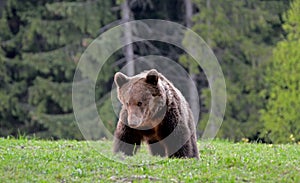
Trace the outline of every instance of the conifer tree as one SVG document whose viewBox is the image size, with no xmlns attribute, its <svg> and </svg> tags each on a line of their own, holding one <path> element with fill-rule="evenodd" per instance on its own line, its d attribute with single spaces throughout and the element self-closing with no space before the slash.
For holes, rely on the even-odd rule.
<svg viewBox="0 0 300 183">
<path fill-rule="evenodd" d="M 98 32 L 100 28 L 114 20 L 115 16 L 109 10 L 112 6 L 111 1 L 100 0 L 96 1 L 65 1 L 43 0 L 39 1 L 31 0 L 27 1 L 7 0 L 2 16 L 0 25 L 2 29 L 0 29 L 2 54 L 1 62 L 4 71 L 1 79 L 5 80 L 1 89 L 1 101 L 5 102 L 1 111 L 1 128 L 4 124 L 0 135 L 11 134 L 16 134 L 18 130 L 28 133 L 35 133 L 40 136 L 59 138 L 82 138 L 74 122 L 71 99 L 72 82 L 75 69 L 81 55 L 91 41 L 98 36 Z M 113 74 L 108 72 L 110 76 L 102 77 L 98 82 L 106 83 Z M 98 93 L 104 92 L 102 88 L 98 88 Z M 21 128 L 22 125 L 27 127 Z"/>
<path fill-rule="evenodd" d="M 273 59 L 268 64 L 267 69 L 267 73 L 264 80 L 268 88 L 265 95 L 268 99 L 266 109 L 262 111 L 261 119 L 264 124 L 265 131 L 267 134 L 263 133 L 262 136 L 268 135 L 268 140 L 274 143 L 284 143 L 300 141 L 300 102 L 300 95 L 299 91 L 300 87 L 300 54 L 299 50 L 300 46 L 300 0 L 294 0 L 291 4 L 290 8 L 284 16 L 285 23 L 282 25 L 286 33 L 286 38 L 278 43 L 276 47 L 273 51 Z"/>
<path fill-rule="evenodd" d="M 193 15 L 194 26 L 191 28 L 202 37 L 208 44 L 214 52 L 220 63 L 226 79 L 227 97 L 226 113 L 222 127 L 218 136 L 238 140 L 244 137 L 257 140 L 258 136 L 258 131 L 264 126 L 259 122 L 259 111 L 265 103 L 259 94 L 264 87 L 263 78 L 263 66 L 271 54 L 271 50 L 274 44 L 279 40 L 281 31 L 280 26 L 281 22 L 280 15 L 287 6 L 287 2 L 273 2 L 254 0 L 256 1 L 238 1 L 232 0 L 228 1 L 214 0 L 193 0 L 199 12 Z M 208 90 L 203 90 L 204 108 L 209 108 L 210 102 L 210 95 Z M 203 130 L 206 124 L 202 122 L 199 127 Z M 208 118 L 202 116 L 203 121 Z"/>
</svg>

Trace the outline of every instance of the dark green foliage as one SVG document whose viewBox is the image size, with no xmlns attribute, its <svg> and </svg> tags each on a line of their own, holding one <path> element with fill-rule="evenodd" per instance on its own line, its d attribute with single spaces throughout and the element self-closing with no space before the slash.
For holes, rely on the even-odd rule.
<svg viewBox="0 0 300 183">
<path fill-rule="evenodd" d="M 44 0 L 40 1 L 32 0 L 27 1 L 7 0 L 0 22 L 0 30 L 1 48 L 0 52 L 1 66 L 1 74 L 0 78 L 1 82 L 0 97 L 1 104 L 0 113 L 1 129 L 0 136 L 13 135 L 17 135 L 18 131 L 30 134 L 35 133 L 43 137 L 66 138 L 82 139 L 74 119 L 71 100 L 72 94 L 72 82 L 76 64 L 79 60 L 81 54 L 88 45 L 88 40 L 95 38 L 98 34 L 98 30 L 103 26 L 114 20 L 114 15 L 109 10 L 112 6 L 111 1 L 73 1 L 67 0 L 62 2 L 58 2 L 54 0 Z M 112 71 L 103 82 L 108 80 L 113 74 Z M 99 90 L 100 96 L 103 90 Z"/>
<path fill-rule="evenodd" d="M 264 126 L 259 121 L 259 111 L 264 105 L 264 101 L 259 93 L 264 87 L 263 77 L 264 65 L 266 61 L 270 56 L 273 45 L 279 40 L 281 31 L 280 26 L 281 22 L 280 18 L 280 14 L 284 12 L 287 3 L 279 2 L 257 1 L 236 1 L 194 0 L 199 12 L 193 16 L 194 24 L 193 29 L 205 40 L 215 53 L 220 63 L 224 73 L 226 81 L 227 93 L 227 106 L 224 121 L 219 136 L 225 138 L 235 139 L 238 140 L 245 137 L 255 140 L 258 138 L 258 131 Z M 206 107 L 208 107 L 210 101 L 209 92 L 203 91 L 205 101 Z"/>
<path fill-rule="evenodd" d="M 103 27 L 121 17 L 120 7 L 121 1 L 97 0 L 90 1 L 78 0 L 6 0 L 0 2 L 0 136 L 27 134 L 35 134 L 40 137 L 50 138 L 71 138 L 82 139 L 74 119 L 72 103 L 72 81 L 76 66 L 83 52 L 99 33 L 108 30 L 110 26 Z M 233 0 L 224 1 L 218 0 L 193 0 L 194 6 L 193 25 L 192 29 L 202 37 L 212 49 L 219 60 L 225 76 L 227 89 L 227 106 L 224 121 L 218 137 L 238 140 L 244 137 L 253 140 L 259 140 L 271 142 L 284 142 L 299 141 L 299 106 L 298 83 L 299 57 L 298 50 L 299 46 L 298 11 L 298 0 L 291 7 L 288 13 L 283 18 L 282 14 L 288 9 L 289 1 Z M 201 110 L 200 135 L 205 127 L 210 105 L 210 93 L 205 74 L 189 56 L 183 55 L 183 51 L 167 44 L 155 41 L 133 43 L 134 55 L 163 55 L 181 63 L 192 75 L 198 86 L 200 97 Z M 118 50 L 104 65 L 96 81 L 95 99 L 98 111 L 105 126 L 110 132 L 114 131 L 116 120 L 115 112 L 112 108 L 109 94 L 113 80 L 114 73 L 125 64 L 121 59 L 122 50 Z M 185 24 L 185 14 L 184 1 L 174 0 L 128 0 L 133 19 L 143 19 L 152 18 L 169 20 Z M 90 60 L 95 61 L 95 65 L 88 65 L 79 72 L 83 78 L 95 74 L 97 64 L 105 59 L 100 53 L 93 49 L 90 55 Z M 98 132 L 97 128 L 104 128 L 102 124 L 96 127 L 94 119 L 90 120 L 92 139 L 97 139 L 107 136 L 105 131 Z M 89 115 L 89 108 L 82 111 Z M 107 42 L 106 46 L 113 46 L 112 42 Z"/>
<path fill-rule="evenodd" d="M 300 86 L 300 54 L 299 50 L 300 46 L 300 0 L 294 0 L 284 18 L 285 22 L 283 27 L 287 34 L 285 39 L 279 42 L 273 52 L 273 59 L 268 64 L 267 69 L 267 73 L 264 79 L 267 84 L 267 90 L 265 90 L 264 95 L 268 99 L 266 109 L 262 111 L 262 115 L 261 120 L 264 124 L 265 133 L 262 134 L 262 136 L 268 135 L 267 136 L 272 143 L 283 143 L 300 141 L 300 102 L 300 96 L 299 92 Z"/>
</svg>

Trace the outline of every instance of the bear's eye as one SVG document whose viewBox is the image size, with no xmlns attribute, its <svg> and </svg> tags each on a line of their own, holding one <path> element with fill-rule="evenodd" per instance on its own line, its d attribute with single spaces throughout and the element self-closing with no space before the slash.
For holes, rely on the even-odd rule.
<svg viewBox="0 0 300 183">
<path fill-rule="evenodd" d="M 142 102 L 138 102 L 137 105 L 137 106 L 141 107 L 139 106 L 142 106 Z"/>
</svg>

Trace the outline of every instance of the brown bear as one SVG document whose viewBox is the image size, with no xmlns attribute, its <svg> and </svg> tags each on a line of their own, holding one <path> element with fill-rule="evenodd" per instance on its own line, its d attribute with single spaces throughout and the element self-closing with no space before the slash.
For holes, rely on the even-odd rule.
<svg viewBox="0 0 300 183">
<path fill-rule="evenodd" d="M 132 77 L 129 77 L 119 72 L 115 74 L 114 80 L 117 87 L 118 98 L 122 105 L 116 130 L 114 134 L 114 153 L 121 152 L 125 153 L 127 155 L 134 155 L 142 142 L 146 142 L 148 144 L 151 154 L 155 155 L 179 158 L 199 158 L 198 150 L 197 148 L 196 129 L 192 113 L 189 105 L 179 90 L 165 77 L 154 69 L 143 72 Z"/>
</svg>

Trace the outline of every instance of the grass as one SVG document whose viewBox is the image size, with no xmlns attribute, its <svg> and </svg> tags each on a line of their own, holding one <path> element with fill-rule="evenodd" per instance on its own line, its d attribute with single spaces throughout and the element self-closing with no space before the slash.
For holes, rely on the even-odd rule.
<svg viewBox="0 0 300 183">
<path fill-rule="evenodd" d="M 200 160 L 186 159 L 172 159 L 153 157 L 149 155 L 145 148 L 135 156 L 128 158 L 121 155 L 115 156 L 111 155 L 111 141 L 101 141 L 92 143 L 73 141 L 50 141 L 19 139 L 8 139 L 0 138 L 0 182 L 156 182 L 261 182 L 300 182 L 300 145 L 295 144 L 279 145 L 274 145 L 243 143 L 233 143 L 225 141 L 201 142 L 204 148 L 200 152 Z M 101 155 L 97 149 L 102 151 Z M 111 160 L 118 159 L 118 161 Z"/>
</svg>

